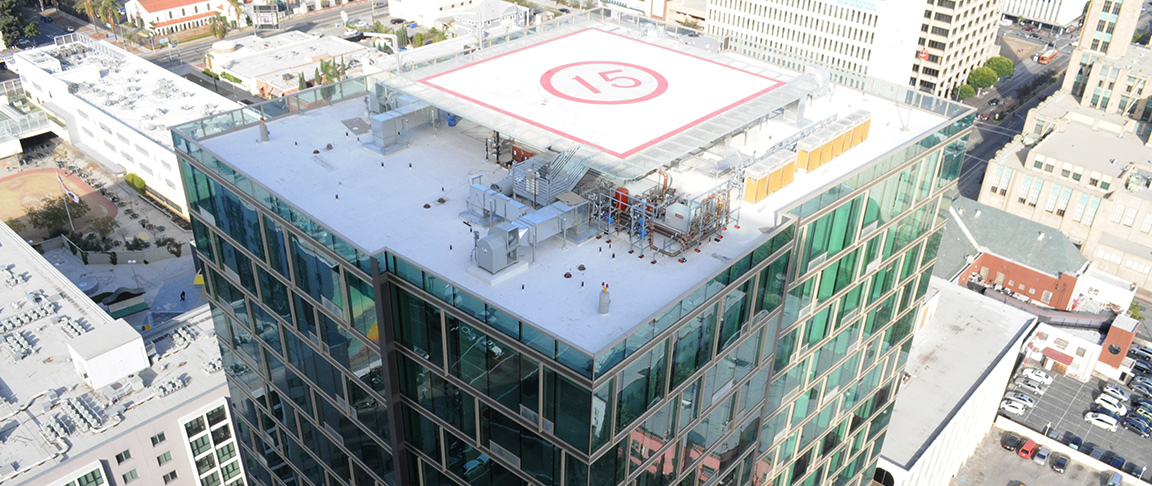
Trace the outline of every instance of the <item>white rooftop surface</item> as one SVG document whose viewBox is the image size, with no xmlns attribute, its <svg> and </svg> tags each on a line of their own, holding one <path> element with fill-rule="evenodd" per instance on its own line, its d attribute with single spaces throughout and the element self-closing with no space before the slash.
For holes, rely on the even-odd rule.
<svg viewBox="0 0 1152 486">
<path fill-rule="evenodd" d="M 67 344 L 71 346 L 80 356 L 86 359 L 102 355 L 134 340 L 141 335 L 123 320 L 117 320 L 107 324 L 99 326 L 85 334 L 69 340 Z"/>
<path fill-rule="evenodd" d="M 167 148 L 172 149 L 172 139 L 167 127 L 243 106 L 108 43 L 74 35 L 75 41 L 43 47 L 18 53 L 20 70 L 30 63 L 64 81 L 77 84 L 76 96 Z M 58 41 L 69 38 L 63 35 Z"/>
<path fill-rule="evenodd" d="M 912 378 L 900 388 L 882 452 L 883 456 L 896 464 L 910 468 L 931 443 L 942 426 L 981 383 L 989 369 L 1007 354 L 1016 354 L 1015 345 L 1037 317 L 1027 312 L 996 301 L 936 277 L 931 277 L 929 294 L 934 291 L 941 293 L 933 319 L 916 332 L 905 370 Z"/>
<path fill-rule="evenodd" d="M 22 281 L 12 288 L 0 282 L 0 319 L 6 319 L 30 307 L 16 309 L 14 303 L 25 301 L 25 293 L 42 291 L 54 305 L 56 313 L 17 328 L 36 352 L 22 359 L 15 358 L 8 346 L 0 343 L 0 435 L 6 443 L 0 449 L 0 464 L 17 464 L 17 471 L 29 469 L 11 479 L 0 473 L 0 483 L 41 486 L 49 479 L 41 475 L 64 469 L 52 456 L 65 451 L 70 458 L 96 448 L 139 425 L 161 416 L 179 405 L 225 385 L 224 373 L 219 371 L 209 375 L 200 369 L 202 364 L 220 358 L 207 305 L 177 318 L 188 322 L 197 338 L 185 347 L 176 347 L 170 337 L 154 340 L 156 349 L 162 357 L 155 365 L 139 374 L 146 387 L 121 398 L 114 406 L 100 393 L 90 389 L 76 373 L 65 344 L 70 339 L 57 321 L 62 316 L 68 316 L 90 330 L 80 338 L 90 337 L 112 324 L 111 318 L 6 226 L 0 223 L 0 274 L 8 266 Z M 103 422 L 100 428 L 67 435 L 68 446 L 53 444 L 40 430 L 43 423 L 58 424 L 56 417 L 66 418 L 65 401 L 79 397 L 90 405 L 89 410 Z M 182 377 L 186 377 L 184 388 L 161 398 L 155 386 Z M 60 398 L 52 408 L 44 411 L 44 406 L 51 403 L 45 393 L 51 390 L 59 393 Z M 115 416 L 109 408 L 126 405 L 123 415 Z"/>
<path fill-rule="evenodd" d="M 500 306 L 592 356 L 602 351 L 760 243 L 768 240 L 765 231 L 777 225 L 777 212 L 799 203 L 839 178 L 947 121 L 943 116 L 902 106 L 839 86 L 830 97 L 817 98 L 807 107 L 806 120 L 819 121 L 837 113 L 841 118 L 862 108 L 872 111 L 871 138 L 809 174 L 798 174 L 795 182 L 754 205 L 740 201 L 740 229 L 729 227 L 720 243 L 708 242 L 699 253 L 686 252 L 687 263 L 663 256 L 629 255 L 626 235 L 591 240 L 580 246 L 557 237 L 541 243 L 536 254 L 522 242 L 519 259 L 533 262 L 527 270 L 495 286 L 470 274 L 471 228 L 461 223 L 471 175 L 482 175 L 485 185 L 503 179 L 509 172 L 484 159 L 484 140 L 491 131 L 466 119 L 455 127 L 413 129 L 408 148 L 383 156 L 363 148 L 341 122 L 356 117 L 368 123 L 363 100 L 355 99 L 268 122 L 271 140 L 260 144 L 257 126 L 200 139 L 205 148 L 371 255 L 386 249 L 428 269 L 449 283 Z M 722 96 L 711 93 L 725 90 L 697 83 L 696 99 L 684 91 L 649 111 L 616 109 L 617 105 L 601 105 L 598 117 L 569 111 L 572 106 L 553 96 L 533 114 L 554 123 L 570 123 L 598 145 L 627 147 L 685 122 L 665 120 L 678 108 L 695 103 L 707 106 L 699 112 L 715 111 L 746 95 Z M 750 130 L 747 137 L 734 137 L 729 148 L 715 148 L 706 155 L 717 158 L 732 148 L 763 154 L 770 145 L 801 130 L 776 118 Z M 471 77 L 477 91 L 509 109 L 524 105 L 500 101 L 498 86 L 528 86 L 515 76 L 539 80 L 541 73 L 519 70 L 499 75 Z M 669 171 L 680 194 L 695 192 L 719 183 L 688 170 L 675 168 Z M 588 59 L 578 44 L 551 53 L 549 67 Z M 744 94 L 773 85 L 760 77 L 733 74 Z M 611 285 L 612 311 L 604 316 L 597 314 L 601 281 Z M 758 70 L 772 70 L 772 79 L 787 81 L 798 75 L 774 66 L 758 65 Z M 651 123 L 661 127 L 644 136 L 616 135 Z M 633 184 L 634 194 L 658 180 L 652 176 Z M 596 130 L 597 123 L 612 123 L 615 131 Z M 524 92 L 505 92 L 504 97 L 528 98 Z M 547 92 L 531 90 L 533 104 Z M 658 68 L 670 74 L 673 67 L 662 63 Z M 420 70 L 404 75 L 424 79 Z M 637 55 L 654 51 L 638 48 Z"/>
<path fill-rule="evenodd" d="M 667 48 L 597 29 L 586 29 L 422 79 L 422 83 L 573 140 L 596 147 L 609 154 L 624 158 L 731 108 L 781 86 L 782 82 Z M 494 83 L 477 80 L 500 80 Z"/>
<path fill-rule="evenodd" d="M 215 54 L 221 61 L 214 62 L 213 67 L 218 71 L 234 73 L 250 78 L 256 78 L 285 87 L 297 88 L 298 81 L 295 77 L 289 81 L 282 79 L 283 74 L 298 75 L 302 72 L 307 79 L 311 79 L 321 60 L 331 60 L 350 62 L 355 61 L 357 65 L 371 57 L 383 59 L 385 55 L 367 46 L 332 36 L 316 37 L 295 31 L 291 31 L 270 38 L 289 36 L 285 41 L 270 42 L 264 45 L 252 42 L 237 46 L 237 51 L 225 55 Z"/>
</svg>

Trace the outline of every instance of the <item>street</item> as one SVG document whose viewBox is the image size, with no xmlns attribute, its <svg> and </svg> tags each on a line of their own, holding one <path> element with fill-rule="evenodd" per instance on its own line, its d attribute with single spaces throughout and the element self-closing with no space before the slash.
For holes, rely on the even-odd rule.
<svg viewBox="0 0 1152 486">
<path fill-rule="evenodd" d="M 998 42 L 1004 55 L 1017 63 L 1013 77 L 1002 81 L 977 96 L 967 99 L 964 103 L 977 107 L 977 114 L 996 113 L 1015 103 L 1018 89 L 1026 86 L 1044 73 L 1054 73 L 1058 78 L 1067 68 L 1072 48 L 1070 44 L 1079 36 L 1079 31 L 1056 36 L 1042 33 L 1040 39 L 1034 38 L 1020 26 L 1001 27 Z M 958 185 L 960 195 L 977 200 L 987 162 L 1016 135 L 1022 131 L 1028 111 L 1039 104 L 1038 95 L 1050 95 L 1058 89 L 1062 79 L 1045 87 L 1017 107 L 1005 119 L 999 120 L 976 121 L 968 143 L 967 153 Z M 1033 60 L 1032 56 L 1048 48 L 1048 42 L 1061 52 L 1050 64 L 1040 64 Z M 994 99 L 1000 99 L 998 106 L 989 103 Z"/>
</svg>

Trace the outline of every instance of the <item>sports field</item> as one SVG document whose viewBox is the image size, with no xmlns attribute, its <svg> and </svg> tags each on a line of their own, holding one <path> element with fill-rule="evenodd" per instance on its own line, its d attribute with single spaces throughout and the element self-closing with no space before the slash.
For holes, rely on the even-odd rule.
<svg viewBox="0 0 1152 486">
<path fill-rule="evenodd" d="M 36 207 L 44 197 L 61 197 L 62 193 L 61 185 L 57 178 L 57 173 L 62 177 L 67 188 L 76 194 L 91 208 L 83 219 L 74 221 L 78 231 L 83 232 L 87 230 L 85 221 L 104 216 L 116 216 L 118 210 L 117 206 L 75 175 L 66 175 L 63 169 L 31 169 L 0 178 L 0 220 L 9 221 L 23 217 L 28 209 Z"/>
</svg>

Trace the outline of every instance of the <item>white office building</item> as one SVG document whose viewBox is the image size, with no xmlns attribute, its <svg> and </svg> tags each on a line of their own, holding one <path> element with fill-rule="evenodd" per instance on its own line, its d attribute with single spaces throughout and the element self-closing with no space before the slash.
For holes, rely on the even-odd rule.
<svg viewBox="0 0 1152 486">
<path fill-rule="evenodd" d="M 76 34 L 58 37 L 55 44 L 15 54 L 11 64 L 18 73 L 28 99 L 65 122 L 68 141 L 115 173 L 135 173 L 145 181 L 147 195 L 187 218 L 187 205 L 168 127 L 241 106 L 234 102 L 108 43 Z"/>
<path fill-rule="evenodd" d="M 0 280 L 5 281 L 0 287 L 0 329 L 5 335 L 5 352 L 0 360 L 0 415 L 4 422 L 5 443 L 0 449 L 0 483 L 5 486 L 188 485 L 244 486 L 246 479 L 238 454 L 228 403 L 228 393 L 207 305 L 183 315 L 145 339 L 126 322 L 113 319 L 6 225 L 0 222 Z"/>
<path fill-rule="evenodd" d="M 1087 0 L 1004 0 L 1002 14 L 1011 19 L 1024 22 L 1035 22 L 1057 28 L 1071 26 L 1080 18 L 1083 13 Z"/>
<path fill-rule="evenodd" d="M 913 63 L 921 49 L 917 44 L 925 11 L 902 2 L 869 0 L 847 2 L 840 0 L 710 0 L 708 4 L 706 33 L 721 39 L 737 39 L 742 42 L 728 42 L 732 45 L 761 46 L 771 52 L 779 52 L 794 59 L 769 59 L 802 70 L 806 62 L 813 62 L 856 74 L 868 76 L 903 85 L 907 84 Z M 764 57 L 750 48 L 741 48 L 741 54 Z"/>
<path fill-rule="evenodd" d="M 888 431 L 878 464 L 877 481 L 881 486 L 930 486 L 947 485 L 992 427 L 1004 391 L 1012 375 L 1021 346 L 1036 322 L 1036 316 L 933 276 L 924 307 L 932 317 L 916 334 L 910 353 L 903 383 L 897 396 Z"/>
<path fill-rule="evenodd" d="M 436 27 L 438 21 L 442 23 L 449 21 L 457 12 L 466 8 L 470 8 L 479 2 L 479 0 L 389 0 L 389 12 L 393 18 L 401 18 L 418 24 L 425 27 Z"/>
<path fill-rule="evenodd" d="M 955 88 L 965 84 L 971 71 L 982 66 L 990 58 L 999 54 L 999 48 L 996 44 L 1001 0 L 971 1 L 934 0 L 926 4 L 917 41 L 920 50 L 914 58 L 909 84 L 919 89 L 940 96 L 949 96 Z"/>
</svg>

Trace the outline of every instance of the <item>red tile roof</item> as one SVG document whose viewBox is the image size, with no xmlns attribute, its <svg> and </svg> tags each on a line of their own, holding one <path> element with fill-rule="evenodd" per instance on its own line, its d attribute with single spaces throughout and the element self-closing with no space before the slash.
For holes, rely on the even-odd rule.
<svg viewBox="0 0 1152 486">
<path fill-rule="evenodd" d="M 206 12 L 194 15 L 171 20 L 157 23 L 153 25 L 156 28 L 164 27 L 209 17 L 215 16 L 218 12 L 213 11 L 211 12 Z"/>
<path fill-rule="evenodd" d="M 1072 357 L 1053 348 L 1049 347 L 1043 351 L 1043 356 L 1056 361 L 1066 366 L 1070 365 L 1073 361 Z"/>
<path fill-rule="evenodd" d="M 139 0 L 141 7 L 146 11 L 150 13 L 155 13 L 170 9 L 194 5 L 197 4 L 210 3 L 205 0 Z"/>
</svg>

